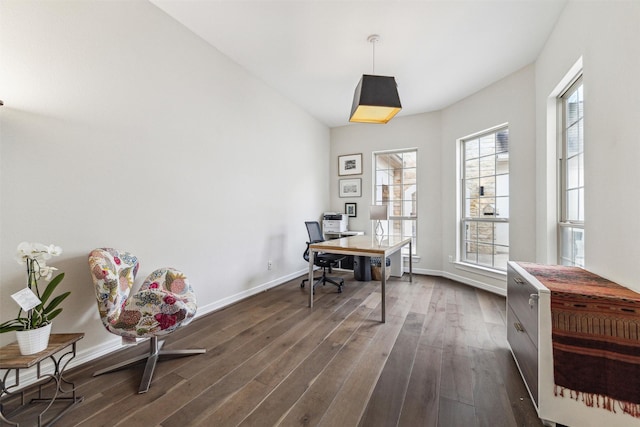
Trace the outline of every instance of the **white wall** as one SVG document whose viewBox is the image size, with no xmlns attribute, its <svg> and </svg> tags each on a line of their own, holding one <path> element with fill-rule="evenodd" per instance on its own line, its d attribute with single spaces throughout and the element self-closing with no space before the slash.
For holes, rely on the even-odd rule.
<svg viewBox="0 0 640 427">
<path fill-rule="evenodd" d="M 79 351 L 86 358 L 116 347 L 121 340 L 103 330 L 97 312 L 92 282 L 88 271 L 87 254 L 95 247 L 109 246 L 134 252 L 141 259 L 140 282 L 155 268 L 171 265 L 186 272 L 197 294 L 201 314 L 306 271 L 302 254 L 307 237 L 303 221 L 317 216 L 329 206 L 329 130 L 146 1 L 108 2 L 13 1 L 0 2 L 0 85 L 5 106 L 0 108 L 1 141 L 0 156 L 1 199 L 0 216 L 0 321 L 14 317 L 18 308 L 9 296 L 26 285 L 25 273 L 13 258 L 17 244 L 23 240 L 59 244 L 65 253 L 50 263 L 67 274 L 61 287 L 72 292 L 54 326 L 54 332 L 85 332 Z M 3 344 L 15 339 L 12 333 L 0 336 Z M 273 260 L 273 270 L 267 271 L 267 260 Z"/>
<path fill-rule="evenodd" d="M 537 258 L 538 262 L 555 263 L 556 242 L 554 228 L 556 216 L 555 144 L 547 135 L 547 129 L 554 126 L 547 113 L 549 98 L 555 88 L 576 61 L 582 56 L 585 106 L 585 260 L 587 269 L 640 292 L 640 222 L 636 219 L 640 209 L 640 169 L 637 164 L 640 157 L 640 139 L 637 134 L 640 114 L 640 1 L 599 2 L 571 2 L 567 5 L 536 63 L 537 200 L 538 244 Z"/>
<path fill-rule="evenodd" d="M 510 213 L 509 224 L 509 256 L 510 260 L 531 261 L 535 260 L 535 125 L 534 70 L 533 66 L 527 66 L 492 85 L 461 101 L 443 110 L 442 119 L 443 150 L 442 154 L 443 174 L 442 226 L 443 230 L 442 264 L 446 276 L 500 293 L 506 293 L 506 279 L 489 273 L 479 274 L 462 266 L 448 262 L 448 255 L 455 255 L 458 235 L 458 228 L 456 205 L 459 196 L 456 192 L 457 177 L 456 170 L 458 159 L 456 152 L 457 140 L 480 131 L 505 123 L 509 125 L 509 180 L 510 192 L 509 209 Z"/>
<path fill-rule="evenodd" d="M 507 122 L 510 130 L 510 213 L 510 259 L 529 261 L 535 260 L 535 166 L 533 160 L 535 156 L 534 77 L 533 66 L 528 66 L 473 95 L 441 111 L 395 118 L 386 125 L 353 125 L 331 129 L 331 195 L 332 209 L 343 213 L 344 202 L 358 202 L 358 218 L 350 218 L 350 228 L 370 231 L 368 207 L 372 199 L 372 151 L 417 147 L 419 152 L 418 165 L 418 209 L 419 213 L 417 254 L 419 258 L 414 264 L 415 270 L 420 273 L 441 275 L 499 293 L 506 293 L 505 278 L 494 274 L 478 274 L 472 270 L 449 262 L 448 255 L 456 255 L 457 233 L 456 194 L 457 140 L 470 134 Z M 361 198 L 338 198 L 337 156 L 351 153 L 364 153 L 363 194 Z"/>
</svg>

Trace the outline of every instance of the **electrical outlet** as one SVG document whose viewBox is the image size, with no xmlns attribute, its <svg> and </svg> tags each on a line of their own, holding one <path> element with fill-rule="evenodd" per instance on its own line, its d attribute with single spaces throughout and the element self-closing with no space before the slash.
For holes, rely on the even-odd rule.
<svg viewBox="0 0 640 427">
<path fill-rule="evenodd" d="M 272 260 L 268 260 L 268 264 L 267 266 L 268 270 L 272 270 Z"/>
<path fill-rule="evenodd" d="M 453 263 L 453 257 L 454 256 L 450 255 L 448 257 L 450 263 Z"/>
</svg>

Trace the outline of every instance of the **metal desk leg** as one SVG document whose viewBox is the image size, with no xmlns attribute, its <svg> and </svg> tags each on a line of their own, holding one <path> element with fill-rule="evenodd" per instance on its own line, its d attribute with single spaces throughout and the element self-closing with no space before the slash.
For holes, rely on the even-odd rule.
<svg viewBox="0 0 640 427">
<path fill-rule="evenodd" d="M 311 248 L 309 251 L 309 277 L 308 281 L 309 285 L 309 307 L 312 308 L 313 306 L 313 302 L 314 280 L 313 274 L 314 258 L 314 252 Z"/>
<path fill-rule="evenodd" d="M 410 282 L 412 282 L 412 243 L 410 240 L 409 245 L 409 258 L 410 276 Z"/>
<path fill-rule="evenodd" d="M 385 302 L 386 298 L 386 254 L 383 254 L 381 261 L 381 275 L 382 273 L 381 282 L 381 322 L 384 323 L 386 322 Z"/>
</svg>

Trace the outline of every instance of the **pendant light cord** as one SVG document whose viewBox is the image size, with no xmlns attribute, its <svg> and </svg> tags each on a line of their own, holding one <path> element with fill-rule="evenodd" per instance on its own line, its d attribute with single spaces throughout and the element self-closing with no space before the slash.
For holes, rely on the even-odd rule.
<svg viewBox="0 0 640 427">
<path fill-rule="evenodd" d="M 376 39 L 372 40 L 372 75 L 375 75 L 375 51 Z"/>
<path fill-rule="evenodd" d="M 376 34 L 371 34 L 367 39 L 372 45 L 372 75 L 375 75 L 375 48 L 376 44 L 379 40 L 380 36 Z"/>
</svg>

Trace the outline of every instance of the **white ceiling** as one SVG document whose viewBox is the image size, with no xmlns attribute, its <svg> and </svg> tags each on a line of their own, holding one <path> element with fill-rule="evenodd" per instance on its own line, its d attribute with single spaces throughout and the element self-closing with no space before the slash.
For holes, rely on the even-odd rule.
<svg viewBox="0 0 640 427">
<path fill-rule="evenodd" d="M 257 77 L 328 126 L 335 127 L 347 124 L 354 90 L 362 74 L 372 74 L 373 51 L 366 37 L 377 33 L 381 37 L 375 48 L 375 74 L 395 76 L 403 108 L 398 116 L 421 113 L 441 109 L 477 91 L 534 61 L 538 55 L 567 0 L 475 0 L 369 1 L 290 0 L 286 1 L 150 0 L 157 6 Z"/>
</svg>

